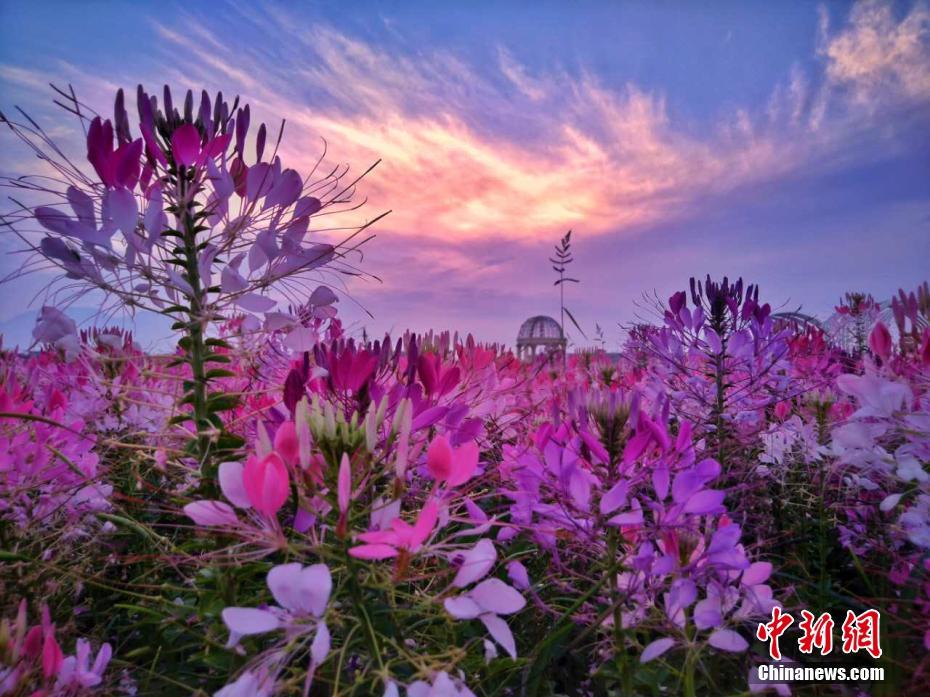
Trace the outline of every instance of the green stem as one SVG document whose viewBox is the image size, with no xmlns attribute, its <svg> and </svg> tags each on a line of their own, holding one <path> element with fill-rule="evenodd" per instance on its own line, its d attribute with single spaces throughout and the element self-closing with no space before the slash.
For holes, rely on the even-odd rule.
<svg viewBox="0 0 930 697">
<path fill-rule="evenodd" d="M 207 382 L 205 364 L 206 351 L 204 331 L 206 320 L 204 313 L 205 305 L 204 300 L 205 296 L 199 266 L 196 222 L 186 201 L 187 187 L 186 173 L 182 170 L 178 172 L 180 199 L 177 213 L 178 226 L 183 236 L 184 261 L 187 280 L 192 290 L 189 300 L 187 331 L 187 354 L 192 373 L 193 415 L 197 434 L 195 452 L 205 479 L 210 480 L 214 474 L 211 461 L 210 415 L 207 405 Z"/>
<path fill-rule="evenodd" d="M 695 658 L 694 651 L 689 649 L 686 658 L 684 669 L 684 677 L 683 694 L 687 697 L 696 697 L 695 682 Z"/>
<path fill-rule="evenodd" d="M 361 588 L 358 578 L 356 565 L 350 556 L 346 553 L 346 560 L 347 568 L 350 572 L 348 580 L 351 594 L 357 617 L 361 618 L 366 632 L 366 638 L 369 644 L 369 648 L 379 667 L 383 673 L 384 667 L 382 659 L 380 645 L 375 631 L 361 595 Z"/>
<path fill-rule="evenodd" d="M 624 695 L 632 695 L 632 672 L 628 664 L 628 656 L 625 639 L 617 576 L 620 570 L 617 563 L 618 553 L 618 530 L 612 527 L 608 530 L 607 543 L 608 566 L 610 599 L 613 607 L 613 619 L 614 651 L 619 662 Z"/>
</svg>

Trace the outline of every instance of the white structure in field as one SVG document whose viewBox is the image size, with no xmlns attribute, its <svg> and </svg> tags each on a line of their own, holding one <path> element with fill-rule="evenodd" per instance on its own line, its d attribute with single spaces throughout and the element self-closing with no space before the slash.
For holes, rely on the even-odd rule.
<svg viewBox="0 0 930 697">
<path fill-rule="evenodd" d="M 541 354 L 565 353 L 566 347 L 566 341 L 559 323 L 551 317 L 540 315 L 525 320 L 519 330 L 516 342 L 517 356 L 521 359 L 529 359 Z"/>
</svg>

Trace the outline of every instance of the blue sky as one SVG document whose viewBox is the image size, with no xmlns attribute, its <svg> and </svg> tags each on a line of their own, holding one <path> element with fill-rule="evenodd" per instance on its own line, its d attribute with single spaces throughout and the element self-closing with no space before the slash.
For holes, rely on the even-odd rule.
<svg viewBox="0 0 930 697">
<path fill-rule="evenodd" d="M 926 3 L 719 2 L 441 3 L 0 3 L 0 109 L 21 105 L 63 139 L 75 134 L 64 115 L 52 108 L 47 82 L 72 83 L 85 100 L 107 112 L 115 89 L 140 83 L 238 93 L 271 123 L 287 117 L 285 161 L 298 169 L 315 159 L 323 136 L 333 157 L 362 168 L 379 157 L 384 161 L 364 187 L 372 215 L 391 208 L 366 252 L 363 267 L 382 281 L 351 283 L 350 296 L 376 316 L 372 319 L 344 300 L 343 314 L 356 330 L 451 328 L 508 343 L 524 316 L 558 312 L 546 256 L 562 232 L 573 228 L 580 286 L 571 288 L 569 305 L 588 331 L 598 322 L 613 341 L 637 312 L 634 301 L 645 291 L 665 297 L 694 275 L 727 274 L 760 283 L 769 302 L 825 315 L 845 290 L 862 289 L 882 298 L 927 278 L 930 258 L 930 10 Z M 31 317 L 25 302 L 42 281 L 34 278 L 0 304 L 0 325 L 10 342 L 26 343 Z M 3 174 L 28 172 L 33 165 L 6 135 L 0 137 Z M 139 329 L 148 341 L 164 330 L 145 319 Z"/>
</svg>

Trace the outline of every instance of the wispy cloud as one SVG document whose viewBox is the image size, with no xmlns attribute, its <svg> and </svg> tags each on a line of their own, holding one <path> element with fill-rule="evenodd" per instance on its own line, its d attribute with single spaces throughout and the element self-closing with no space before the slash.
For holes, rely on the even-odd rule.
<svg viewBox="0 0 930 697">
<path fill-rule="evenodd" d="M 437 49 L 428 53 L 395 40 L 375 45 L 319 25 L 306 28 L 283 8 L 258 16 L 247 9 L 239 10 L 262 40 L 249 42 L 250 49 L 228 40 L 206 20 L 183 21 L 184 31 L 158 24 L 162 37 L 191 57 L 177 81 L 215 82 L 238 90 L 270 114 L 286 114 L 300 133 L 287 141 L 291 156 L 310 160 L 319 150 L 310 133 L 325 137 L 337 158 L 359 164 L 384 159 L 366 190 L 375 205 L 395 209 L 388 226 L 395 232 L 471 239 L 492 236 L 526 240 L 581 224 L 588 233 L 624 232 L 680 215 L 698 200 L 825 163 L 876 114 L 875 90 L 881 88 L 882 110 L 930 96 L 926 6 L 918 5 L 899 21 L 885 5 L 868 2 L 857 6 L 835 32 L 822 28 L 823 75 L 808 75 L 796 66 L 781 85 L 774 85 L 768 110 L 734 109 L 699 131 L 671 120 L 663 94 L 632 82 L 619 89 L 605 86 L 592 74 L 569 75 L 563 70 L 533 73 L 504 46 L 498 51 L 497 70 L 479 71 L 459 57 Z"/>
<path fill-rule="evenodd" d="M 470 239 L 493 237 L 530 240 L 580 225 L 587 233 L 622 233 L 681 216 L 709 197 L 830 163 L 881 110 L 930 100 L 930 12 L 920 3 L 898 20 L 887 5 L 868 0 L 857 5 L 833 30 L 824 16 L 821 25 L 822 74 L 807 74 L 797 65 L 773 91 L 767 108 L 734 108 L 720 113 L 715 123 L 696 126 L 671 119 L 663 93 L 643 85 L 607 86 L 590 73 L 571 74 L 555 66 L 533 72 L 503 46 L 482 70 L 451 52 L 408 45 L 400 28 L 376 44 L 320 24 L 308 25 L 282 6 L 231 5 L 224 15 L 181 15 L 170 24 L 154 23 L 161 50 L 155 75 L 177 85 L 201 85 L 240 93 L 265 119 L 289 118 L 284 152 L 292 164 L 315 162 L 324 137 L 334 158 L 361 166 L 384 160 L 364 188 L 375 209 L 394 209 L 388 225 L 394 233 Z M 34 73 L 11 66 L 3 68 L 7 80 L 34 81 Z"/>
<path fill-rule="evenodd" d="M 890 98 L 894 100 L 924 101 L 930 98 L 930 7 L 921 2 L 913 6 L 901 20 L 897 19 L 890 4 L 873 0 L 865 0 L 854 6 L 847 24 L 831 37 L 827 15 L 821 14 L 821 31 L 824 38 L 822 52 L 827 58 L 826 75 L 833 84 L 850 88 L 856 101 L 873 105 L 880 99 Z"/>
</svg>

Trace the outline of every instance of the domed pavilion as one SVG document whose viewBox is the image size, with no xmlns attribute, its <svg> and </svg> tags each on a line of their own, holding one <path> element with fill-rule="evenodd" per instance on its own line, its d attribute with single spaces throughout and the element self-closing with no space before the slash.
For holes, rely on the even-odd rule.
<svg viewBox="0 0 930 697">
<path fill-rule="evenodd" d="M 549 316 L 539 315 L 525 320 L 519 330 L 516 341 L 517 357 L 524 360 L 532 358 L 539 354 L 551 355 L 557 353 L 564 353 L 566 349 L 566 341 L 559 323 Z"/>
</svg>

